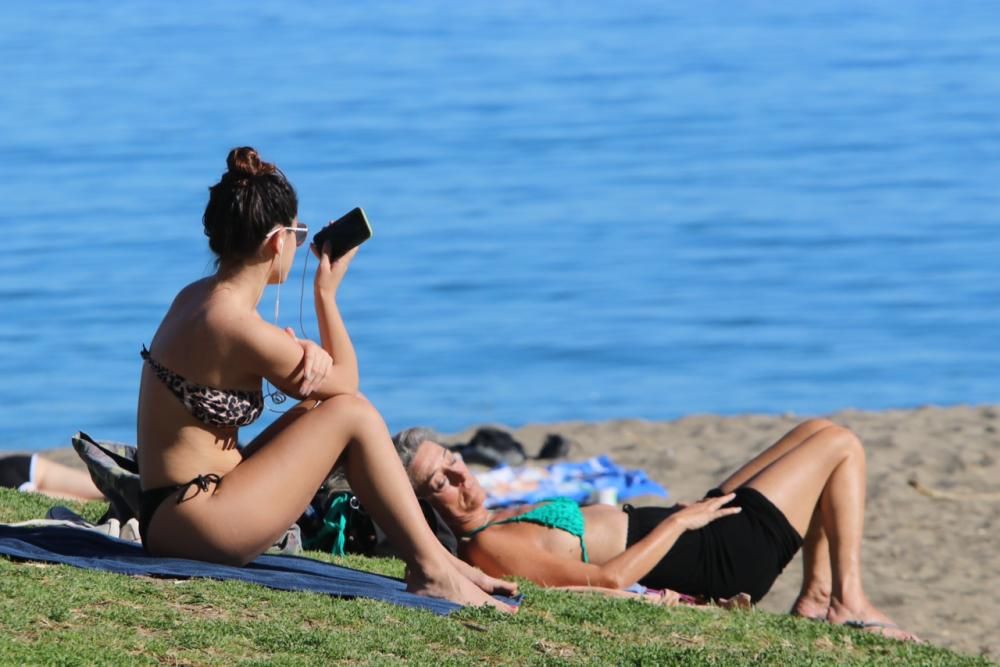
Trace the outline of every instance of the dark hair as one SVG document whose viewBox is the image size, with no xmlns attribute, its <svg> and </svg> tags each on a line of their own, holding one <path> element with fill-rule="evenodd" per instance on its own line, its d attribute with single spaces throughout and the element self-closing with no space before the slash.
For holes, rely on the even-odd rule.
<svg viewBox="0 0 1000 667">
<path fill-rule="evenodd" d="M 210 195 L 203 217 L 204 233 L 208 237 L 210 249 L 217 255 L 216 264 L 247 259 L 255 255 L 266 234 L 277 225 L 289 225 L 296 217 L 298 204 L 296 192 L 284 175 L 274 164 L 262 161 L 254 147 L 239 147 L 231 150 L 227 157 L 227 170 L 218 183 L 210 187 Z"/>
</svg>

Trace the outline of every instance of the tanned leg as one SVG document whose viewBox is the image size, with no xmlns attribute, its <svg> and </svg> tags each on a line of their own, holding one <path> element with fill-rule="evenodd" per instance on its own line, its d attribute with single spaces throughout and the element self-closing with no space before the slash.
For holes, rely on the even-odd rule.
<svg viewBox="0 0 1000 667">
<path fill-rule="evenodd" d="M 207 493 L 191 487 L 180 504 L 168 497 L 154 515 L 149 528 L 149 547 L 154 553 L 236 564 L 245 564 L 267 549 L 298 517 L 345 450 L 360 499 L 404 555 L 410 575 L 408 582 L 411 591 L 471 605 L 489 605 L 507 609 L 460 574 L 426 523 L 381 417 L 365 399 L 345 394 L 322 402 L 317 408 L 301 404 L 255 440 L 244 453 L 248 456 Z"/>
<path fill-rule="evenodd" d="M 803 566 L 803 576 L 800 591 L 790 611 L 791 614 L 817 620 L 826 618 L 828 611 L 832 590 L 832 569 L 830 557 L 830 544 L 823 527 L 821 512 L 817 505 L 804 538 L 802 550 Z"/>
<path fill-rule="evenodd" d="M 82 501 L 104 499 L 103 495 L 95 485 L 87 472 L 66 466 L 39 456 L 35 463 L 35 485 L 38 492 L 53 497 Z"/>
<path fill-rule="evenodd" d="M 826 619 L 832 623 L 858 621 L 891 625 L 892 621 L 868 600 L 862 586 L 860 554 L 864 517 L 866 464 L 863 447 L 855 435 L 848 430 L 838 427 L 828 427 L 817 432 L 773 462 L 749 481 L 746 485 L 759 491 L 775 504 L 799 533 L 807 535 L 818 505 L 820 521 L 828 541 L 832 574 L 830 604 Z M 872 630 L 899 639 L 915 639 L 912 635 L 897 628 L 873 627 Z"/>
<path fill-rule="evenodd" d="M 750 461 L 742 466 L 722 483 L 719 488 L 726 494 L 745 484 L 769 465 L 789 451 L 797 447 L 810 437 L 822 429 L 834 426 L 833 422 L 823 419 L 812 419 L 801 423 L 788 432 L 779 440 Z"/>
<path fill-rule="evenodd" d="M 832 582 L 832 576 L 829 552 L 829 543 L 825 534 L 817 505 L 810 520 L 809 527 L 805 535 L 802 551 L 804 569 L 801 590 L 789 613 L 810 618 L 825 618 L 829 607 Z M 807 440 L 824 429 L 835 427 L 832 421 L 822 419 L 811 419 L 799 424 L 771 446 L 735 472 L 718 487 L 725 493 L 729 493 L 746 483 L 784 455 L 800 446 Z"/>
</svg>

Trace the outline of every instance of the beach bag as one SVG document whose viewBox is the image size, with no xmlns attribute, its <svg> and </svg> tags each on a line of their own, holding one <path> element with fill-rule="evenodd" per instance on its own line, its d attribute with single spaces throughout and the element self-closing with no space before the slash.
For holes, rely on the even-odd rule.
<svg viewBox="0 0 1000 667">
<path fill-rule="evenodd" d="M 71 437 L 72 447 L 85 464 L 93 482 L 109 502 L 109 509 L 101 523 L 111 517 L 123 522 L 139 514 L 141 487 L 135 446 L 112 442 L 98 442 L 82 431 Z"/>
<path fill-rule="evenodd" d="M 306 549 L 319 550 L 339 556 L 350 554 L 372 555 L 377 536 L 374 522 L 367 513 L 363 511 L 357 498 L 350 491 L 340 491 L 329 496 L 329 503 L 320 520 L 304 526 L 300 519 L 300 525 L 304 533 L 304 545 Z"/>
<path fill-rule="evenodd" d="M 393 546 L 384 532 L 364 509 L 357 497 L 350 491 L 339 491 L 327 494 L 321 490 L 317 495 L 325 508 L 310 515 L 306 512 L 299 522 L 303 535 L 304 548 L 324 551 L 338 556 L 356 554 L 374 557 L 400 557 L 400 553 Z M 426 500 L 420 499 L 419 503 L 425 519 L 439 541 L 453 554 L 457 554 L 457 538 L 444 521 Z M 313 510 L 320 510 L 316 505 L 312 505 Z"/>
</svg>

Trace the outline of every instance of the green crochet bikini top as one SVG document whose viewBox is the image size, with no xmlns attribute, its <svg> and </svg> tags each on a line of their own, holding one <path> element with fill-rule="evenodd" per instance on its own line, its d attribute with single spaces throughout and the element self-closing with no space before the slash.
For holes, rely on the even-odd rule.
<svg viewBox="0 0 1000 667">
<path fill-rule="evenodd" d="M 471 537 L 490 527 L 503 524 L 526 522 L 561 530 L 578 538 L 580 542 L 582 562 L 589 562 L 586 546 L 584 540 L 584 519 L 580 507 L 571 498 L 559 497 L 542 503 L 525 513 L 506 519 L 487 523 L 467 533 L 464 537 Z"/>
</svg>

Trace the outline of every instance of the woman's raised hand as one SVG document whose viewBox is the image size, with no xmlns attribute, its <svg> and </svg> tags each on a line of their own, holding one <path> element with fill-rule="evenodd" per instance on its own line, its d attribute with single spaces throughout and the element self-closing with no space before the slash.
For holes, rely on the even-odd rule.
<svg viewBox="0 0 1000 667">
<path fill-rule="evenodd" d="M 331 262 L 327 244 L 321 249 L 310 246 L 319 259 L 319 265 L 315 274 L 314 285 L 317 290 L 331 295 L 335 294 L 347 270 L 350 263 L 357 252 L 358 248 L 354 248 L 338 259 Z"/>
<path fill-rule="evenodd" d="M 726 508 L 722 506 L 734 499 L 735 494 L 731 493 L 720 497 L 708 498 L 686 506 L 681 510 L 672 515 L 670 519 L 687 530 L 695 530 L 703 527 L 714 520 L 740 512 L 741 507 L 732 507 Z"/>
<path fill-rule="evenodd" d="M 320 386 L 333 364 L 333 360 L 330 354 L 320 346 L 308 339 L 298 339 L 295 335 L 294 330 L 289 327 L 284 331 L 303 348 L 303 380 L 299 390 L 301 397 L 308 397 L 315 388 Z"/>
</svg>

